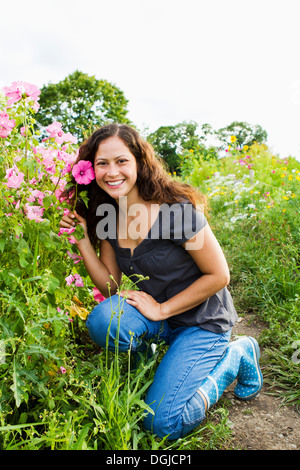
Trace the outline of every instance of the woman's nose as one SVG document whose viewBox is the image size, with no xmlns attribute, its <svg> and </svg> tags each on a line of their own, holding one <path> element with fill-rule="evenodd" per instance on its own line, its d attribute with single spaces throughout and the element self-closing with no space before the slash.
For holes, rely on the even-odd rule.
<svg viewBox="0 0 300 470">
<path fill-rule="evenodd" d="M 111 164 L 110 164 L 107 170 L 107 176 L 112 177 L 116 176 L 117 174 L 118 176 L 118 170 L 117 166 L 113 163 Z"/>
</svg>

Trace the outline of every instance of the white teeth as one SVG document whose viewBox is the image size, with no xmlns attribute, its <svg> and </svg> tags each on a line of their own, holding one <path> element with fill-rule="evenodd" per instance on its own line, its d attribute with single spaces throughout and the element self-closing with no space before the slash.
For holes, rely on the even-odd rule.
<svg viewBox="0 0 300 470">
<path fill-rule="evenodd" d="M 122 183 L 124 180 L 120 180 L 112 182 L 108 182 L 106 183 L 110 186 L 116 186 Z"/>
</svg>

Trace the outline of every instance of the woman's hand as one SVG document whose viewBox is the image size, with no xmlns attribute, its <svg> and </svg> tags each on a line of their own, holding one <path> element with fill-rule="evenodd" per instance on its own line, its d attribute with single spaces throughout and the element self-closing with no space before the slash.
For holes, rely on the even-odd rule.
<svg viewBox="0 0 300 470">
<path fill-rule="evenodd" d="M 82 217 L 74 210 L 74 213 L 70 213 L 67 215 L 63 216 L 63 217 L 59 224 L 61 228 L 65 228 L 70 229 L 76 227 L 76 225 L 78 225 L 82 226 L 84 232 L 84 236 L 81 240 L 77 240 L 75 236 L 76 243 L 75 241 L 76 246 L 78 246 L 83 242 L 81 241 L 88 239 L 86 220 Z"/>
<path fill-rule="evenodd" d="M 120 296 L 124 297 L 127 303 L 135 307 L 148 319 L 154 321 L 160 321 L 164 320 L 164 316 L 162 310 L 162 304 L 158 303 L 152 296 L 142 291 L 127 290 L 120 292 Z"/>
</svg>

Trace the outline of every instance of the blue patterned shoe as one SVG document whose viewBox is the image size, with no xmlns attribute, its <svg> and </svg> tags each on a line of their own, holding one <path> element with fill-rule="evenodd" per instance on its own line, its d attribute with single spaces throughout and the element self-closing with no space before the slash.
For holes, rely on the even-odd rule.
<svg viewBox="0 0 300 470">
<path fill-rule="evenodd" d="M 209 408 L 217 402 L 227 387 L 237 378 L 238 382 L 234 392 L 237 397 L 244 400 L 250 399 L 258 394 L 262 387 L 263 380 L 258 361 L 259 359 L 259 350 L 258 345 L 255 339 L 250 337 L 243 337 L 235 341 L 230 342 L 223 356 L 205 380 L 197 391 L 200 396 L 204 396 L 207 403 L 207 408 Z"/>
<path fill-rule="evenodd" d="M 260 353 L 257 341 L 251 337 L 245 337 L 238 340 L 244 351 L 237 376 L 237 385 L 234 390 L 236 397 L 242 400 L 248 400 L 255 397 L 261 391 L 263 384 L 263 379 L 259 364 Z"/>
</svg>

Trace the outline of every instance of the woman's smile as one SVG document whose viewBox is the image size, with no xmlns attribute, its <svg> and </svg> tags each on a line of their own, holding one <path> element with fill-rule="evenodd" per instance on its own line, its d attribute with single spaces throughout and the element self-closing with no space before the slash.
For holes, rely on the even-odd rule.
<svg viewBox="0 0 300 470">
<path fill-rule="evenodd" d="M 111 188 L 118 188 L 122 185 L 125 180 L 126 179 L 122 179 L 120 180 L 110 181 L 106 181 L 106 184 Z"/>
</svg>

